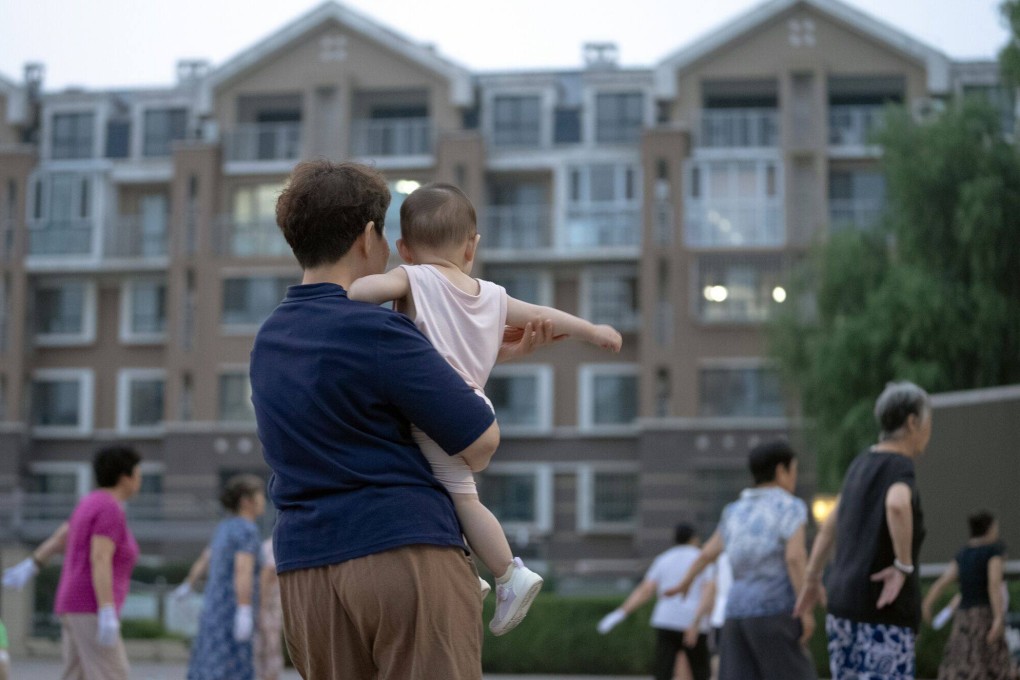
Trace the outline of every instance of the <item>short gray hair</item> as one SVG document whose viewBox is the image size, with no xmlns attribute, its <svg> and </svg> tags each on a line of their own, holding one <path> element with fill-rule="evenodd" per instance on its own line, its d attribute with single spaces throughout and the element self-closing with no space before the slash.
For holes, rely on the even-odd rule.
<svg viewBox="0 0 1020 680">
<path fill-rule="evenodd" d="M 888 382 L 876 401 L 874 411 L 875 417 L 880 426 L 882 438 L 885 439 L 905 425 L 910 415 L 921 417 L 931 409 L 930 397 L 927 392 L 916 384 L 906 381 Z"/>
</svg>

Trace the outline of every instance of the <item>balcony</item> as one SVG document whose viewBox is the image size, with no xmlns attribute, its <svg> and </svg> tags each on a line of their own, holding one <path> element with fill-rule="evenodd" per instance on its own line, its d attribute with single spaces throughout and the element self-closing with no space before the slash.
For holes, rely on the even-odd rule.
<svg viewBox="0 0 1020 680">
<path fill-rule="evenodd" d="M 487 229 L 482 241 L 483 247 L 498 249 L 530 249 L 547 248 L 552 245 L 551 230 L 550 207 L 545 205 L 518 205 L 516 206 L 489 206 L 486 211 Z"/>
<path fill-rule="evenodd" d="M 603 248 L 636 247 L 640 245 L 641 225 L 641 209 L 637 207 L 599 206 L 594 204 L 569 206 L 567 213 L 567 231 L 566 248 Z"/>
<path fill-rule="evenodd" d="M 228 161 L 252 162 L 273 161 L 288 161 L 297 160 L 301 157 L 302 134 L 302 122 L 282 122 L 280 123 L 250 123 L 237 125 L 234 130 L 224 134 Z"/>
<path fill-rule="evenodd" d="M 770 198 L 714 200 L 710 203 L 702 200 L 688 199 L 685 208 L 685 243 L 690 247 L 780 247 L 785 244 L 784 212 L 781 199 L 777 197 Z"/>
<path fill-rule="evenodd" d="M 352 154 L 356 156 L 370 157 L 417 156 L 431 154 L 433 145 L 431 122 L 429 118 L 386 118 L 384 119 L 361 119 L 353 121 L 351 131 L 351 141 Z"/>
<path fill-rule="evenodd" d="M 830 231 L 838 231 L 850 228 L 860 230 L 869 230 L 876 226 L 881 218 L 884 207 L 884 200 L 879 198 L 851 198 L 847 199 L 829 199 Z"/>
<path fill-rule="evenodd" d="M 215 249 L 217 255 L 235 257 L 272 257 L 291 256 L 292 252 L 273 218 L 265 218 L 242 220 L 229 216 L 221 216 L 217 221 L 215 232 Z"/>
<path fill-rule="evenodd" d="M 104 256 L 108 258 L 161 258 L 166 256 L 168 251 L 167 244 L 168 240 L 167 227 L 169 217 L 165 216 L 160 223 L 155 223 L 139 215 L 123 216 L 119 216 L 107 227 L 104 240 Z"/>
<path fill-rule="evenodd" d="M 766 148 L 779 146 L 779 117 L 777 109 L 765 108 L 730 109 L 704 109 L 701 113 L 701 126 L 698 146 L 705 148 Z"/>
<path fill-rule="evenodd" d="M 829 109 L 829 145 L 835 147 L 865 147 L 871 145 L 874 132 L 881 127 L 884 118 L 883 105 L 832 105 Z"/>
<path fill-rule="evenodd" d="M 80 220 L 41 220 L 32 222 L 28 231 L 28 256 L 79 256 L 92 254 L 92 237 L 94 229 L 92 221 L 87 219 Z"/>
</svg>

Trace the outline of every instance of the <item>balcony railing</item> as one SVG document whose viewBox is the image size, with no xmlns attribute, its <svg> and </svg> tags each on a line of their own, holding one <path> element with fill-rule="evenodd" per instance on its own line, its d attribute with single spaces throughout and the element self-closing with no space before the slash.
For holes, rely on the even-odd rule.
<svg viewBox="0 0 1020 680">
<path fill-rule="evenodd" d="M 229 216 L 221 216 L 217 221 L 215 233 L 216 254 L 237 257 L 267 257 L 290 256 L 292 252 L 273 218 L 266 218 L 242 220 Z"/>
<path fill-rule="evenodd" d="M 427 155 L 432 152 L 432 126 L 429 118 L 408 118 L 406 119 L 363 119 L 353 121 L 351 131 L 353 156 L 404 156 Z"/>
<path fill-rule="evenodd" d="M 568 208 L 567 221 L 567 247 L 574 248 L 632 247 L 640 245 L 641 225 L 641 209 L 636 207 L 615 207 L 583 206 L 573 205 Z"/>
<path fill-rule="evenodd" d="M 871 229 L 877 225 L 881 217 L 884 206 L 884 200 L 875 198 L 853 198 L 849 199 L 829 199 L 830 228 L 834 231 L 850 228 L 865 230 Z"/>
<path fill-rule="evenodd" d="M 301 154 L 302 123 L 298 122 L 289 122 L 285 123 L 258 123 L 237 125 L 234 130 L 224 134 L 228 161 L 283 161 L 299 159 Z"/>
<path fill-rule="evenodd" d="M 169 222 L 169 216 L 165 217 L 161 225 L 150 224 L 140 216 L 120 216 L 107 226 L 104 237 L 104 256 L 111 258 L 159 258 L 167 255 L 167 226 Z"/>
<path fill-rule="evenodd" d="M 40 220 L 32 223 L 29 228 L 28 255 L 33 256 L 53 256 L 88 255 L 92 253 L 92 239 L 94 228 L 91 220 Z"/>
<path fill-rule="evenodd" d="M 782 201 L 777 197 L 765 199 L 742 199 L 718 200 L 710 203 L 699 200 L 688 200 L 685 206 L 685 243 L 692 247 L 775 247 L 785 245 L 785 234 Z"/>
<path fill-rule="evenodd" d="M 837 105 L 829 107 L 829 146 L 846 147 L 861 147 L 871 144 L 873 134 L 881 127 L 884 117 L 884 110 L 882 105 Z"/>
<path fill-rule="evenodd" d="M 699 146 L 709 148 L 737 148 L 774 147 L 779 145 L 779 118 L 777 109 L 765 108 L 749 108 L 745 109 L 704 109 L 701 114 L 701 130 Z"/>
<path fill-rule="evenodd" d="M 520 205 L 518 206 L 489 206 L 486 212 L 488 229 L 483 238 L 483 247 L 503 249 L 528 249 L 547 248 L 551 246 L 551 232 L 550 207 L 543 205 Z"/>
</svg>

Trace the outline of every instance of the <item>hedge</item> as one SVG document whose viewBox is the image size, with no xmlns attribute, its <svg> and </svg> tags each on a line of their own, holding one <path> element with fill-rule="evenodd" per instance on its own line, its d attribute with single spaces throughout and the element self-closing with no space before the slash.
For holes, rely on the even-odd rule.
<svg viewBox="0 0 1020 680">
<path fill-rule="evenodd" d="M 620 604 L 623 598 L 561 596 L 543 593 L 535 601 L 526 619 L 512 633 L 499 637 L 492 636 L 487 630 L 483 650 L 483 667 L 486 673 L 529 674 L 650 675 L 655 635 L 648 624 L 652 608 L 651 602 L 634 613 L 607 635 L 600 635 L 595 628 L 600 618 Z M 951 628 L 950 624 L 938 632 L 923 624 L 917 639 L 916 651 L 918 678 L 934 678 Z M 809 646 L 820 677 L 830 677 L 824 627 L 824 611 L 816 611 L 817 626 Z M 1013 608 L 1020 602 L 1020 581 L 1009 584 Z M 494 607 L 494 599 L 491 595 L 485 602 L 484 619 L 487 626 Z M 954 594 L 954 589 L 947 589 L 938 606 L 944 605 Z"/>
</svg>

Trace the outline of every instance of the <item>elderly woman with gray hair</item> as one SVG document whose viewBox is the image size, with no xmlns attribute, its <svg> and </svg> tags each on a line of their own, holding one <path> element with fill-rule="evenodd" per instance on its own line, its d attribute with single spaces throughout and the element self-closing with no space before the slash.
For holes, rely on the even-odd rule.
<svg viewBox="0 0 1020 680">
<path fill-rule="evenodd" d="M 849 467 L 835 506 L 815 540 L 795 609 L 797 616 L 810 611 L 825 598 L 821 577 L 834 548 L 835 556 L 826 581 L 829 593 L 826 626 L 832 680 L 913 680 L 916 669 L 914 643 L 922 615 L 919 579 L 916 565 L 925 532 L 919 496 L 915 484 L 914 462 L 924 452 L 931 435 L 931 404 L 927 392 L 910 382 L 889 383 L 877 400 L 874 413 L 881 429 L 880 441 L 860 454 Z"/>
</svg>

